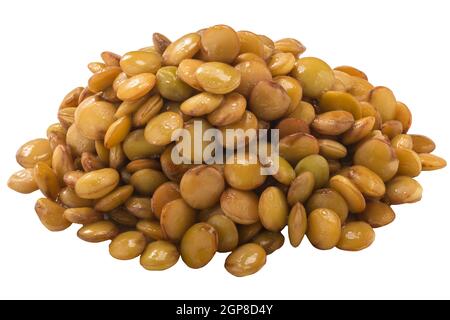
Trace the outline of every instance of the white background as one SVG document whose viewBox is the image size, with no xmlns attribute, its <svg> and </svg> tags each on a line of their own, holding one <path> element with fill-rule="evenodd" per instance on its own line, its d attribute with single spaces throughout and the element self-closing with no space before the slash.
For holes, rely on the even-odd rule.
<svg viewBox="0 0 450 320">
<path fill-rule="evenodd" d="M 40 224 L 33 209 L 38 192 L 25 197 L 6 188 L 6 182 L 10 174 L 20 168 L 15 162 L 15 152 L 21 144 L 33 138 L 44 137 L 48 124 L 56 121 L 56 112 L 61 99 L 73 87 L 86 84 L 89 74 L 85 64 L 98 60 L 100 51 L 109 50 L 120 53 L 150 45 L 152 32 L 161 32 L 173 40 L 185 33 L 220 23 L 229 24 L 237 30 L 250 30 L 273 38 L 296 37 L 308 47 L 306 54 L 321 57 L 333 66 L 348 64 L 359 67 L 367 73 L 372 83 L 392 87 L 398 99 L 407 103 L 415 115 L 411 132 L 428 134 L 438 145 L 436 153 L 449 159 L 449 38 L 450 23 L 448 1 L 266 1 L 116 1 L 15 1 L 0 1 L 0 49 L 1 73 L 0 77 L 1 131 L 2 143 L 0 179 L 1 208 L 0 217 L 0 298 L 44 298 L 211 299 L 217 298 L 234 299 L 391 298 L 450 298 L 450 213 L 448 208 L 449 186 L 449 170 L 425 173 L 418 178 L 424 188 L 423 200 L 416 204 L 396 207 L 397 219 L 391 226 L 376 230 L 377 239 L 370 249 L 357 253 L 350 253 L 337 250 L 321 251 L 312 248 L 306 239 L 297 250 L 286 245 L 268 258 L 267 265 L 255 276 L 235 279 L 222 268 L 226 255 L 218 254 L 209 265 L 199 270 L 188 269 L 181 261 L 173 268 L 164 272 L 149 272 L 140 267 L 138 260 L 119 261 L 108 256 L 108 243 L 88 244 L 76 238 L 77 225 L 59 233 L 51 233 Z"/>
</svg>

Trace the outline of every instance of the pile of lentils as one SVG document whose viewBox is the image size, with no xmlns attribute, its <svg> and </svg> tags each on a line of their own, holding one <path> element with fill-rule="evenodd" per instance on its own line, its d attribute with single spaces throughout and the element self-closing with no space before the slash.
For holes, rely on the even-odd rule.
<svg viewBox="0 0 450 320">
<path fill-rule="evenodd" d="M 388 87 L 371 85 L 365 73 L 351 66 L 332 67 L 317 57 L 303 57 L 305 47 L 297 39 L 285 38 L 277 41 L 248 31 L 236 31 L 226 25 L 218 25 L 185 35 L 173 42 L 160 33 L 153 34 L 153 45 L 120 55 L 110 52 L 101 53 L 102 62 L 88 63 L 91 75 L 86 86 L 73 89 L 63 99 L 57 113 L 58 122 L 48 126 L 47 137 L 29 141 L 19 148 L 15 159 L 24 168 L 10 176 L 8 186 L 17 192 L 29 194 L 39 189 L 44 196 L 36 201 L 35 210 L 42 224 L 51 231 L 61 231 L 74 224 L 80 225 L 77 235 L 82 240 L 95 243 L 110 240 L 109 251 L 114 258 L 124 260 L 140 257 L 140 263 L 146 270 L 165 270 L 176 264 L 180 258 L 189 268 L 200 268 L 208 264 L 217 252 L 229 252 L 224 266 L 234 276 L 248 276 L 265 266 L 267 256 L 283 246 L 287 235 L 292 246 L 299 247 L 305 235 L 314 247 L 324 250 L 336 247 L 342 250 L 357 251 L 369 247 L 375 239 L 374 229 L 390 224 L 396 218 L 392 206 L 420 201 L 423 189 L 415 178 L 423 171 L 440 169 L 446 166 L 446 160 L 430 153 L 436 148 L 434 142 L 426 136 L 408 133 L 413 119 L 409 108 L 397 99 Z M 269 177 L 261 174 L 261 163 L 199 164 L 175 164 L 170 155 L 175 143 L 170 139 L 174 130 L 183 128 L 193 133 L 195 120 L 201 122 L 203 129 L 279 129 L 279 171 Z"/>
</svg>

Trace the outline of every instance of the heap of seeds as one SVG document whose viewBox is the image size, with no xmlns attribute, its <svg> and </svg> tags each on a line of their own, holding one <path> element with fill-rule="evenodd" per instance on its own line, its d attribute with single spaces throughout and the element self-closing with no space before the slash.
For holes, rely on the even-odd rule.
<svg viewBox="0 0 450 320">
<path fill-rule="evenodd" d="M 45 197 L 37 200 L 35 210 L 43 225 L 51 231 L 60 231 L 79 223 L 78 237 L 87 242 L 110 241 L 110 255 L 122 260 L 140 257 L 140 264 L 147 270 L 164 270 L 176 264 L 180 255 L 187 267 L 198 268 L 205 266 L 217 252 L 230 252 L 224 266 L 235 277 L 256 273 L 266 263 L 266 257 L 285 243 L 284 228 L 293 247 L 299 246 L 305 235 L 313 246 L 322 250 L 334 248 L 355 251 L 367 248 L 375 239 L 374 229 L 391 223 L 395 217 L 392 206 L 420 201 L 423 189 L 414 178 L 422 172 L 446 167 L 445 160 L 432 154 L 435 148 L 433 141 L 422 135 L 408 134 L 413 117 L 407 106 L 398 101 L 390 89 L 370 84 L 365 73 L 353 67 L 343 66 L 332 69 L 326 62 L 314 57 L 301 57 L 306 47 L 291 37 L 275 41 L 265 36 L 246 31 L 236 31 L 223 24 L 187 34 L 173 42 L 159 33 L 153 34 L 153 46 L 127 52 L 122 56 L 109 52 L 101 53 L 102 62 L 90 62 L 88 67 L 92 74 L 86 86 L 73 89 L 64 97 L 57 114 L 59 122 L 48 126 L 47 137 L 28 141 L 17 151 L 16 160 L 24 168 L 13 174 L 7 183 L 10 188 L 21 193 L 31 193 L 39 189 Z M 175 164 L 171 156 L 173 131 L 182 127 L 193 133 L 195 121 L 202 123 L 202 129 L 279 129 L 279 170 L 271 176 L 261 175 L 261 163 L 197 164 Z M 223 148 L 234 148 L 233 141 L 224 141 Z"/>
</svg>

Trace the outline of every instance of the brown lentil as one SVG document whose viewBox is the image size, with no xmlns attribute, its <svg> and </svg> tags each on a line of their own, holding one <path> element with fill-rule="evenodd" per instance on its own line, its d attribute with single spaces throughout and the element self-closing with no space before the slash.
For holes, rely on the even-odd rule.
<svg viewBox="0 0 450 320">
<path fill-rule="evenodd" d="M 335 212 L 339 216 L 341 223 L 345 222 L 347 218 L 349 213 L 349 209 L 347 203 L 343 197 L 339 193 L 333 189 L 329 188 L 323 188 L 315 191 L 309 198 L 306 204 L 306 210 L 310 213 L 316 209 L 322 208 L 326 208 L 331 210 Z"/>
<path fill-rule="evenodd" d="M 238 54 L 240 50 L 240 40 L 236 32 L 231 28 L 225 25 L 217 25 L 207 29 L 202 33 L 201 38 L 201 48 L 203 55 L 207 61 L 217 61 L 225 63 L 232 63 Z"/>
<path fill-rule="evenodd" d="M 282 86 L 273 81 L 264 81 L 264 80 L 257 83 L 251 92 L 249 104 L 251 111 L 259 118 L 263 120 L 270 121 L 281 118 L 288 110 L 291 100 L 289 96 Z"/>
<path fill-rule="evenodd" d="M 247 276 L 255 273 L 261 269 L 265 265 L 266 261 L 266 252 L 263 247 L 257 244 L 252 243 L 248 243 L 239 247 L 232 252 L 227 258 L 225 262 L 225 267 L 227 271 L 233 275 L 238 277 Z"/>
<path fill-rule="evenodd" d="M 160 240 L 148 244 L 140 258 L 140 263 L 145 269 L 150 270 L 165 270 L 171 267 L 176 264 L 178 260 L 180 255 L 175 245 L 169 242 Z"/>
<path fill-rule="evenodd" d="M 320 155 L 315 154 L 307 156 L 299 161 L 295 168 L 296 175 L 302 174 L 300 173 L 307 171 L 311 172 L 314 176 L 315 187 L 316 189 L 324 186 L 328 182 L 329 176 L 329 168 L 328 163 L 325 158 Z"/>
<path fill-rule="evenodd" d="M 292 182 L 288 190 L 287 198 L 289 206 L 294 206 L 297 202 L 304 203 L 310 196 L 314 189 L 315 183 L 315 178 L 313 173 L 309 171 L 304 171 L 297 176 Z"/>
<path fill-rule="evenodd" d="M 166 176 L 160 171 L 152 169 L 143 169 L 138 171 L 137 171 L 131 175 L 130 179 L 130 183 L 135 189 L 139 194 L 147 196 L 153 194 L 158 187 L 162 184 L 167 181 Z"/>
<path fill-rule="evenodd" d="M 289 238 L 290 242 L 293 247 L 298 247 L 300 244 L 306 232 L 307 228 L 307 217 L 305 209 L 301 203 L 296 203 L 292 208 L 289 214 L 288 221 L 288 230 Z"/>
<path fill-rule="evenodd" d="M 156 75 L 156 86 L 158 90 L 160 95 L 164 98 L 174 101 L 183 101 L 192 96 L 194 92 L 193 88 L 181 80 L 178 75 L 177 67 L 173 66 L 167 66 L 159 69 Z"/>
<path fill-rule="evenodd" d="M 122 82 L 119 86 L 117 90 L 117 97 L 122 100 L 126 101 L 127 100 L 135 100 L 140 98 L 144 96 L 155 86 L 156 78 L 154 74 L 150 73 L 140 73 L 140 74 L 133 76 Z"/>
<path fill-rule="evenodd" d="M 162 55 L 163 63 L 169 66 L 176 66 L 184 59 L 191 58 L 199 51 L 200 47 L 200 42 L 201 38 L 198 34 L 194 33 L 189 33 L 169 44 L 164 51 Z"/>
<path fill-rule="evenodd" d="M 346 201 L 349 207 L 349 211 L 354 213 L 358 213 L 362 212 L 365 208 L 366 204 L 365 199 L 361 192 L 349 179 L 340 175 L 336 175 L 330 179 L 330 186 L 341 194 L 341 195 Z"/>
<path fill-rule="evenodd" d="M 265 250 L 267 255 L 269 255 L 283 246 L 285 241 L 285 238 L 281 232 L 274 232 L 265 230 L 260 233 L 253 238 L 252 242 L 257 244 L 261 246 Z"/>
<path fill-rule="evenodd" d="M 176 183 L 172 182 L 165 182 L 158 187 L 153 194 L 151 200 L 151 210 L 155 216 L 155 217 L 159 219 L 161 215 L 163 209 L 165 205 L 173 200 L 181 198 L 179 187 Z"/>
<path fill-rule="evenodd" d="M 395 213 L 389 205 L 385 203 L 375 200 L 371 200 L 366 203 L 366 207 L 364 211 L 360 214 L 360 218 L 368 223 L 374 228 L 382 227 L 387 225 L 391 223 L 395 218 Z"/>
<path fill-rule="evenodd" d="M 183 199 L 176 199 L 167 203 L 163 208 L 161 213 L 160 220 L 162 231 L 165 237 L 173 241 L 180 241 L 186 231 L 195 223 L 196 215 L 196 211 L 190 207 L 188 205 Z"/>
<path fill-rule="evenodd" d="M 418 135 L 414 134 L 409 136 L 412 138 L 413 144 L 413 150 L 418 153 L 429 153 L 433 152 L 436 147 L 435 143 L 429 138 L 423 135 Z"/>
<path fill-rule="evenodd" d="M 20 147 L 16 154 L 16 162 L 24 168 L 33 168 L 37 162 L 43 162 L 51 166 L 52 156 L 52 150 L 49 141 L 46 139 L 36 139 L 30 141 L 26 143 Z"/>
<path fill-rule="evenodd" d="M 117 227 L 114 223 L 110 221 L 104 220 L 105 221 L 100 221 L 84 225 L 83 227 L 78 230 L 77 235 L 79 238 L 85 241 L 94 243 L 106 241 L 111 239 L 115 237 L 119 233 L 119 229 Z"/>
<path fill-rule="evenodd" d="M 196 209 L 205 209 L 214 206 L 219 200 L 221 195 L 225 188 L 225 182 L 221 172 L 210 166 L 201 165 L 188 170 L 182 177 L 180 184 L 180 193 L 184 200 L 192 207 Z"/>
<path fill-rule="evenodd" d="M 341 232 L 341 223 L 338 215 L 332 210 L 323 208 L 319 208 L 311 212 L 308 218 L 307 236 L 312 245 L 321 250 L 327 250 L 332 248 L 336 246 L 340 240 Z"/>
<path fill-rule="evenodd" d="M 155 74 L 161 66 L 162 59 L 160 55 L 154 52 L 137 51 L 133 51 L 125 54 L 120 60 L 120 66 L 123 71 L 129 76 L 133 76 L 142 73 L 151 73 Z"/>
<path fill-rule="evenodd" d="M 109 246 L 109 251 L 112 256 L 117 259 L 122 260 L 129 260 L 135 258 L 141 254 L 144 250 L 146 243 L 145 237 L 141 232 L 135 231 L 127 231 L 116 236 L 112 241 Z"/>
<path fill-rule="evenodd" d="M 217 94 L 224 94 L 229 93 L 234 90 L 240 85 L 241 77 L 240 72 L 231 66 L 224 63 L 218 62 L 207 62 L 198 67 L 195 72 L 196 78 L 200 86 L 206 91 L 210 93 Z"/>
<path fill-rule="evenodd" d="M 216 214 L 209 217 L 206 222 L 213 227 L 216 231 L 218 235 L 218 247 L 217 252 L 227 252 L 232 250 L 237 247 L 239 241 L 238 232 L 237 228 L 234 222 L 223 214 Z"/>
<path fill-rule="evenodd" d="M 82 198 L 89 199 L 98 199 L 104 196 L 110 192 L 116 187 L 119 182 L 120 177 L 117 171 L 113 169 L 109 168 L 92 171 L 80 177 L 77 181 L 75 185 L 75 190 L 78 196 Z"/>
<path fill-rule="evenodd" d="M 136 225 L 136 229 L 142 232 L 145 236 L 151 240 L 163 240 L 166 238 L 163 232 L 160 224 L 159 221 L 155 220 L 147 219 L 143 219 L 138 221 Z"/>
<path fill-rule="evenodd" d="M 95 202 L 91 199 L 86 199 L 80 198 L 72 187 L 66 187 L 62 189 L 61 189 L 59 193 L 58 200 L 60 202 L 66 207 L 70 208 L 85 207 L 92 207 L 94 203 Z"/>
<path fill-rule="evenodd" d="M 126 210 L 122 208 L 117 208 L 110 212 L 109 213 L 109 218 L 113 221 L 120 225 L 128 227 L 135 227 L 138 221 L 138 219 L 132 214 Z"/>
<path fill-rule="evenodd" d="M 300 83 L 303 89 L 304 94 L 309 97 L 313 98 L 317 98 L 321 96 L 324 92 L 332 88 L 334 81 L 334 75 L 332 69 L 323 61 L 317 58 L 311 57 L 305 57 L 297 60 L 293 69 L 292 74 Z"/>
<path fill-rule="evenodd" d="M 187 230 L 182 239 L 180 246 L 181 257 L 188 267 L 196 269 L 205 266 L 214 256 L 218 248 L 218 235 L 213 226 L 202 222 L 194 225 Z"/>
<path fill-rule="evenodd" d="M 61 231 L 66 229 L 72 224 L 64 216 L 65 209 L 61 206 L 55 202 L 49 199 L 45 198 L 41 198 L 37 200 L 35 206 L 35 210 L 39 218 L 42 223 L 48 230 L 53 231 Z"/>
<path fill-rule="evenodd" d="M 267 66 L 263 63 L 258 61 L 244 61 L 238 64 L 234 67 L 240 72 L 240 83 L 236 91 L 246 97 L 250 97 L 249 96 L 251 92 L 258 82 L 265 80 L 271 80 L 272 76 L 270 71 Z"/>
<path fill-rule="evenodd" d="M 394 204 L 413 203 L 419 201 L 422 197 L 422 188 L 420 184 L 415 180 L 410 177 L 406 176 L 398 176 L 393 179 L 387 183 L 386 188 L 386 196 L 389 203 Z"/>
<path fill-rule="evenodd" d="M 360 221 L 354 221 L 346 224 L 342 227 L 340 239 L 337 245 L 339 249 L 350 251 L 358 251 L 366 248 L 372 244 L 375 239 L 375 234 L 372 228 L 368 223 Z"/>
<path fill-rule="evenodd" d="M 228 188 L 222 194 L 220 200 L 220 205 L 225 215 L 229 217 L 233 221 L 240 224 L 251 224 L 255 223 L 259 221 L 258 208 L 258 198 L 256 194 L 250 191 L 241 191 L 236 189 Z"/>
<path fill-rule="evenodd" d="M 49 165 L 43 162 L 37 162 L 34 168 L 33 177 L 35 182 L 42 193 L 42 194 L 48 198 L 55 200 L 58 196 L 60 190 L 60 186 L 57 177 L 55 173 Z"/>
<path fill-rule="evenodd" d="M 34 169 L 29 168 L 27 169 L 23 169 L 16 172 L 9 178 L 7 183 L 8 187 L 17 192 L 26 194 L 31 193 L 39 189 L 39 188 L 34 179 L 33 174 Z"/>
<path fill-rule="evenodd" d="M 103 220 L 103 214 L 97 211 L 90 207 L 80 207 L 76 208 L 69 208 L 64 211 L 63 216 L 64 218 L 72 223 L 83 224 L 83 225 L 88 224 L 102 220 Z"/>
<path fill-rule="evenodd" d="M 286 197 L 282 191 L 278 188 L 273 186 L 265 189 L 261 195 L 259 199 L 258 210 L 260 220 L 265 229 L 276 232 L 283 229 L 287 223 L 287 219 L 289 212 L 289 208 L 287 202 Z"/>
<path fill-rule="evenodd" d="M 246 99 L 240 94 L 235 92 L 225 95 L 220 105 L 214 110 L 208 114 L 207 118 L 210 123 L 215 126 L 224 126 L 232 124 L 238 122 L 243 116 L 246 109 L 247 103 Z"/>
<path fill-rule="evenodd" d="M 432 154 L 424 153 L 420 153 L 419 156 L 421 163 L 423 172 L 424 171 L 429 171 L 441 169 L 447 166 L 446 160 L 438 156 Z"/>
<path fill-rule="evenodd" d="M 348 74 L 348 75 L 368 80 L 368 78 L 366 74 L 362 71 L 354 67 L 350 66 L 340 66 L 333 69 L 336 70 L 341 71 L 343 72 Z"/>
</svg>

